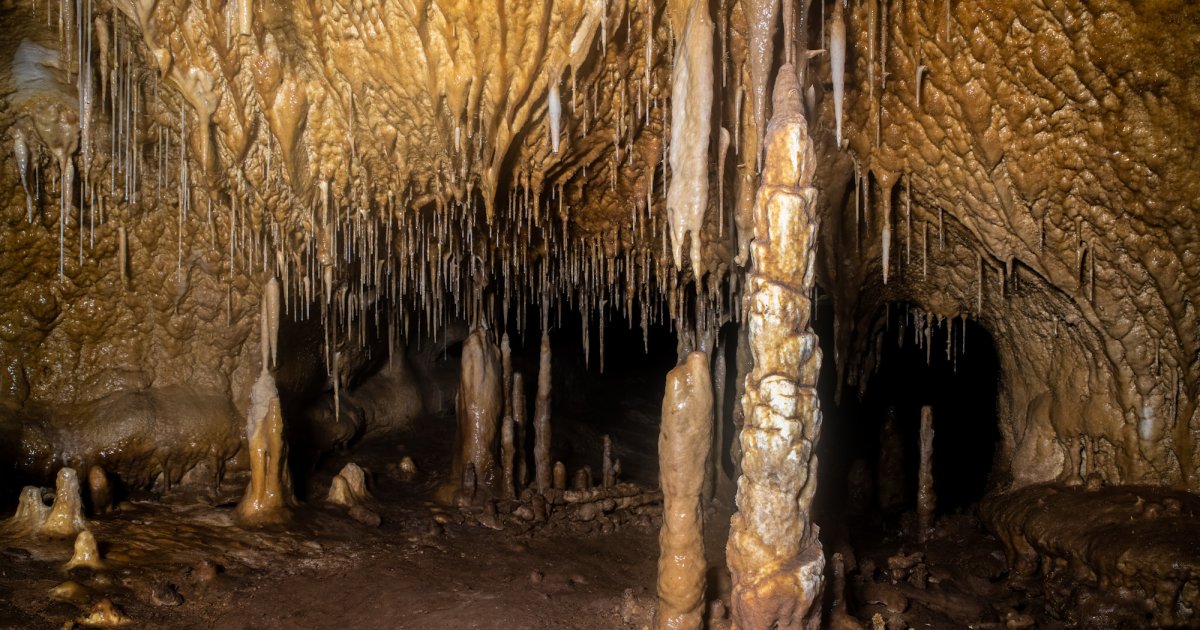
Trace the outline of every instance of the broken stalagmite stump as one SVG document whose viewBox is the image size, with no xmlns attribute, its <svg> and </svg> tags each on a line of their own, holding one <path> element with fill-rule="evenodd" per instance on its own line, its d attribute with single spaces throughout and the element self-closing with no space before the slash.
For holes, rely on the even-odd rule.
<svg viewBox="0 0 1200 630">
<path fill-rule="evenodd" d="M 934 487 L 933 468 L 933 443 L 934 435 L 932 409 L 927 405 L 921 408 L 920 431 L 920 459 L 918 475 L 917 507 L 918 525 L 918 538 L 921 542 L 925 542 L 932 529 L 936 505 L 936 493 Z"/>
<path fill-rule="evenodd" d="M 712 433 L 712 393 L 707 354 L 695 351 L 668 374 L 663 404 L 659 443 L 659 465 L 663 499 L 663 521 L 659 536 L 658 589 L 659 602 L 657 627 L 661 629 L 702 628 L 706 565 L 703 543 L 703 520 L 701 498 Z"/>
<path fill-rule="evenodd" d="M 743 400 L 744 424 L 739 440 L 743 450 L 737 500 L 739 511 L 732 517 L 727 557 L 732 576 L 731 607 L 734 626 L 744 630 L 774 628 L 786 629 L 819 627 L 824 558 L 810 512 L 816 485 L 817 459 L 812 450 L 819 436 L 821 418 L 816 389 L 821 354 L 810 324 L 814 248 L 817 237 L 816 189 L 812 185 L 815 168 L 813 147 L 802 112 L 801 91 L 792 65 L 782 65 L 775 84 L 774 112 L 765 137 L 765 160 L 753 208 L 754 221 L 753 262 L 746 282 L 746 325 L 754 366 L 746 378 Z"/>
<path fill-rule="evenodd" d="M 457 397 L 457 441 L 453 461 L 453 479 L 462 480 L 466 464 L 473 464 L 477 487 L 487 488 L 489 496 L 499 482 L 494 456 L 503 404 L 501 352 L 484 329 L 475 328 L 463 344 L 461 376 Z"/>
<path fill-rule="evenodd" d="M 551 429 L 551 387 L 552 379 L 550 338 L 544 331 L 541 342 L 537 397 L 535 403 L 534 424 L 535 438 L 534 451 L 536 488 L 538 492 L 545 493 L 550 489 L 552 484 L 550 457 Z"/>
</svg>

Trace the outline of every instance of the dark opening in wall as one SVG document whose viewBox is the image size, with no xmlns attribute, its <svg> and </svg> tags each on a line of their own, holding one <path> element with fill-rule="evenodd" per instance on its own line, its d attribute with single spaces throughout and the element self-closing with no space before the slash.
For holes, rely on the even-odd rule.
<svg viewBox="0 0 1200 630">
<path fill-rule="evenodd" d="M 822 458 L 822 505 L 828 509 L 851 508 L 856 500 L 868 511 L 890 514 L 915 508 L 921 408 L 928 404 L 933 411 L 934 441 L 933 473 L 939 513 L 950 513 L 968 508 L 980 500 L 987 489 L 1000 436 L 996 403 L 1000 372 L 998 356 L 990 333 L 974 320 L 957 317 L 939 321 L 906 302 L 885 306 L 864 358 L 866 386 L 860 399 L 857 386 L 844 385 L 841 406 L 833 405 L 835 380 L 832 357 L 832 312 L 827 308 L 818 313 L 818 328 L 827 359 L 822 382 L 822 403 L 826 414 L 819 454 Z M 889 438 L 885 426 L 890 415 L 894 428 Z"/>
</svg>

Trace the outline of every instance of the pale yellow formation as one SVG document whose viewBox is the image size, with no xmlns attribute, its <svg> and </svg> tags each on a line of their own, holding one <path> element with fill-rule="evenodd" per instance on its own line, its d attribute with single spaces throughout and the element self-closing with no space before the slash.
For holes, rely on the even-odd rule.
<svg viewBox="0 0 1200 630">
<path fill-rule="evenodd" d="M 85 568 L 95 570 L 104 568 L 96 540 L 92 532 L 85 530 L 77 534 L 74 544 L 73 555 L 63 568 L 68 571 L 77 568 Z"/>
<path fill-rule="evenodd" d="M 812 186 L 816 162 L 802 110 L 802 95 L 792 67 L 784 64 L 777 75 L 774 97 L 774 112 L 766 134 L 763 176 L 754 205 L 755 234 L 746 300 L 749 345 L 754 361 L 742 401 L 746 423 L 739 438 L 744 452 L 736 502 L 739 509 L 732 522 L 726 557 L 733 577 L 732 612 L 734 626 L 745 630 L 765 628 L 817 628 L 820 622 L 820 599 L 824 559 L 810 512 L 816 485 L 817 460 L 812 450 L 819 436 L 821 417 L 816 388 L 821 356 L 816 337 L 809 328 L 810 300 L 814 272 L 813 251 L 817 238 L 816 191 Z"/>
<path fill-rule="evenodd" d="M 658 445 L 660 478 L 663 495 L 663 521 L 659 537 L 657 628 L 661 630 L 702 629 L 707 565 L 704 551 L 701 494 L 708 462 L 713 420 L 713 397 L 707 353 L 693 352 L 667 375 Z"/>
<path fill-rule="evenodd" d="M 87 524 L 84 518 L 81 491 L 78 475 L 73 468 L 64 467 L 57 473 L 55 498 L 52 507 L 37 531 L 39 535 L 55 538 L 70 538 L 87 529 Z"/>
</svg>

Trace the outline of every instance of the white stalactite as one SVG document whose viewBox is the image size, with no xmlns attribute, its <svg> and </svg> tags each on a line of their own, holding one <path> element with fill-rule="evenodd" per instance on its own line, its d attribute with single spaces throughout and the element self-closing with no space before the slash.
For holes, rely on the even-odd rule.
<svg viewBox="0 0 1200 630">
<path fill-rule="evenodd" d="M 672 241 L 672 251 L 676 268 L 682 269 L 682 245 L 687 234 L 691 234 L 690 256 L 693 274 L 698 283 L 704 272 L 701 254 L 700 238 L 708 196 L 708 158 L 713 96 L 713 25 L 705 2 L 695 1 L 691 6 L 675 59 L 672 81 L 671 141 L 669 150 L 671 178 L 667 195 L 667 209 Z"/>
<path fill-rule="evenodd" d="M 836 139 L 838 147 L 842 147 L 842 133 L 845 87 L 846 31 L 843 4 L 842 0 L 835 0 L 835 8 L 830 29 L 830 51 L 836 131 Z"/>
</svg>

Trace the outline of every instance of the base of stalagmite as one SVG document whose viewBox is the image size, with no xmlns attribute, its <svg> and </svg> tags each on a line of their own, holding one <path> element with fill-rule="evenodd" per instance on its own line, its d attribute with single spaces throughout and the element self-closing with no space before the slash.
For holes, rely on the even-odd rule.
<svg viewBox="0 0 1200 630">
<path fill-rule="evenodd" d="M 50 512 L 50 507 L 43 502 L 41 488 L 34 486 L 26 486 L 21 490 L 18 506 L 14 515 L 0 524 L 0 534 L 13 537 L 24 537 L 33 535 L 40 530 Z"/>
<path fill-rule="evenodd" d="M 104 568 L 96 540 L 92 532 L 86 530 L 79 533 L 75 540 L 72 558 L 65 564 L 64 569 L 68 571 L 78 568 L 97 570 Z"/>
<path fill-rule="evenodd" d="M 234 512 L 235 520 L 242 525 L 257 526 L 283 523 L 291 519 L 291 506 L 295 503 L 286 458 L 286 444 L 283 437 L 283 421 L 275 382 L 270 373 L 264 370 L 260 375 L 252 391 L 246 431 L 250 457 L 251 480 L 241 501 Z"/>
</svg>

